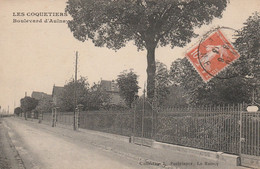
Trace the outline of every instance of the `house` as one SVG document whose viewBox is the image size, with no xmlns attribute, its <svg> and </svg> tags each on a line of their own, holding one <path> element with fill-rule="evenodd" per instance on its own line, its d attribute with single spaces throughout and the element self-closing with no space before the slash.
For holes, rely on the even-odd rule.
<svg viewBox="0 0 260 169">
<path fill-rule="evenodd" d="M 120 105 L 124 105 L 125 104 L 124 99 L 120 96 L 119 92 L 119 88 L 115 81 L 114 80 L 110 81 L 106 80 L 101 80 L 100 84 L 103 90 L 107 92 L 109 94 L 110 98 L 110 104 Z"/>
<path fill-rule="evenodd" d="M 64 87 L 56 86 L 54 84 L 52 92 L 52 99 L 55 106 L 60 107 L 61 107 L 62 103 L 62 100 L 61 99 L 63 95 L 64 89 Z"/>
<path fill-rule="evenodd" d="M 41 100 L 43 99 L 52 100 L 52 96 L 47 94 L 43 92 L 33 91 L 31 95 L 31 97 L 35 99 L 40 101 Z"/>
</svg>

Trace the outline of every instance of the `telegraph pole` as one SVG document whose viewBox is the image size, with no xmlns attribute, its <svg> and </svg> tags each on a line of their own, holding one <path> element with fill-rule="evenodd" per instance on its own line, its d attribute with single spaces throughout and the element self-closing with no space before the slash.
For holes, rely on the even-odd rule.
<svg viewBox="0 0 260 169">
<path fill-rule="evenodd" d="M 12 110 L 15 110 L 16 106 L 15 99 L 14 101 L 14 109 Z"/>
<path fill-rule="evenodd" d="M 74 88 L 74 118 L 73 125 L 73 129 L 76 130 L 76 113 L 77 99 L 77 71 L 78 57 L 78 51 L 76 51 L 76 56 L 75 69 L 75 73 Z"/>
<path fill-rule="evenodd" d="M 147 103 L 145 101 L 146 97 L 145 99 L 146 95 L 145 97 L 146 91 L 146 83 L 144 83 L 143 98 L 143 104 L 142 119 L 142 138 L 145 138 L 144 137 L 144 125 L 145 111 L 145 104 Z M 143 139 L 142 140 L 142 146 L 143 144 Z"/>
</svg>

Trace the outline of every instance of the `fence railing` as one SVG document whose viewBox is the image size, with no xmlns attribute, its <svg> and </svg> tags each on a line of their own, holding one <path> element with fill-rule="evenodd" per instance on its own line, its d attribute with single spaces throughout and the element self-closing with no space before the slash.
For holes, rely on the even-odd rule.
<svg viewBox="0 0 260 169">
<path fill-rule="evenodd" d="M 233 106 L 228 108 L 218 106 L 220 107 L 202 107 L 201 109 L 197 108 L 186 108 L 182 109 L 178 108 L 176 112 L 176 108 L 170 109 L 166 109 L 158 113 L 157 120 L 155 136 L 154 135 L 155 140 L 174 144 L 192 147 L 205 149 L 225 152 L 237 154 L 239 153 L 240 127 L 239 121 L 240 115 L 240 106 Z"/>
<path fill-rule="evenodd" d="M 243 112 L 241 115 L 241 119 L 242 124 L 241 129 L 241 154 L 251 155 L 256 156 L 260 156 L 260 112 L 252 112 L 254 113 Z"/>
<path fill-rule="evenodd" d="M 107 111 L 102 111 L 80 112 L 79 119 L 79 128 L 94 130 L 127 136 L 134 136 L 147 138 L 151 138 L 157 141 L 179 145 L 197 148 L 230 153 L 234 154 L 238 154 L 242 153 L 251 155 L 260 156 L 260 112 L 254 114 L 246 113 L 244 105 L 223 105 L 221 106 L 204 106 L 193 108 L 195 107 L 176 107 L 153 110 L 146 110 L 144 114 L 142 110 Z M 65 113 L 59 112 L 57 116 L 57 123 L 67 125 L 73 126 L 74 117 L 73 112 L 69 113 Z M 46 121 L 52 121 L 52 117 L 51 113 L 45 113 L 42 118 Z M 239 140 L 244 140 L 244 141 L 241 145 Z"/>
</svg>

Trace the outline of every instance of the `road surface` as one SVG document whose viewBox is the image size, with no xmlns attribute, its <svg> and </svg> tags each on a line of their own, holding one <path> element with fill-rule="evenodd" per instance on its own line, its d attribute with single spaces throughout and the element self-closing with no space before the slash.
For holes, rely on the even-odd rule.
<svg viewBox="0 0 260 169">
<path fill-rule="evenodd" d="M 84 142 L 84 140 L 74 140 L 77 138 L 68 137 L 64 135 L 58 135 L 46 127 L 40 127 L 44 125 L 29 123 L 23 120 L 15 118 L 2 118 L 0 127 L 1 133 L 1 145 L 0 150 L 5 150 L 5 153 L 1 153 L 0 160 L 0 168 L 17 168 L 40 169 L 111 169 L 116 169 L 145 168 L 145 166 L 141 166 L 138 162 L 130 159 L 127 159 L 108 150 L 103 150 L 90 144 Z M 12 144 L 9 143 L 11 137 Z M 15 145 L 16 151 L 12 145 Z"/>
</svg>

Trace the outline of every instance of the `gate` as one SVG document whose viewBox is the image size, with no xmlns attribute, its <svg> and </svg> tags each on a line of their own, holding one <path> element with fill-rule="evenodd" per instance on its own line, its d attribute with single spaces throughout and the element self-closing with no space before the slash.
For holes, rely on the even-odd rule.
<svg viewBox="0 0 260 169">
<path fill-rule="evenodd" d="M 260 168 L 260 112 L 246 112 L 242 111 L 240 115 L 241 122 L 240 133 L 240 142 L 241 140 L 240 149 L 241 163 L 244 167 L 245 166 Z"/>
<path fill-rule="evenodd" d="M 155 112 L 151 103 L 143 98 L 142 98 L 135 104 L 134 117 L 134 123 L 133 130 L 134 128 L 133 135 L 133 142 L 137 144 L 148 146 L 151 146 L 153 137 L 154 136 L 155 116 Z"/>
</svg>

